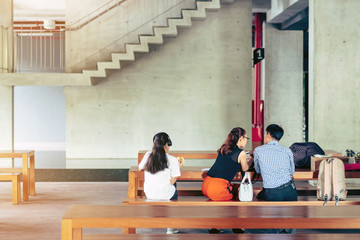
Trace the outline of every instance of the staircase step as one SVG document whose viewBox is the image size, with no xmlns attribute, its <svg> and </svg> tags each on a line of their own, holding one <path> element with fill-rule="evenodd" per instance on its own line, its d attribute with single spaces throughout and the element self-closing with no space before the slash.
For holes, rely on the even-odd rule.
<svg viewBox="0 0 360 240">
<path fill-rule="evenodd" d="M 135 57 L 134 52 L 128 52 L 126 53 L 114 53 L 110 54 L 112 55 L 112 60 L 115 61 L 122 61 L 120 60 L 127 61 L 134 61 L 135 59 Z"/>
<path fill-rule="evenodd" d="M 143 42 L 149 44 L 155 44 L 159 45 L 163 44 L 163 38 L 160 34 L 160 36 L 143 36 L 143 35 L 138 38 L 140 38 L 140 42 Z"/>
</svg>

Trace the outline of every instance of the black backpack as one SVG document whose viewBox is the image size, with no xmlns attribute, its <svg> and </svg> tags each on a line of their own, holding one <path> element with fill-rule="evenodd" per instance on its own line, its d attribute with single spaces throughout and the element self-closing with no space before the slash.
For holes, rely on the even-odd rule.
<svg viewBox="0 0 360 240">
<path fill-rule="evenodd" d="M 292 151 L 294 157 L 295 167 L 298 168 L 310 169 L 311 165 L 311 156 L 313 156 L 316 154 L 325 155 L 325 153 L 321 148 L 319 145 L 314 142 L 306 142 L 302 143 L 295 143 L 290 146 L 290 150 Z"/>
</svg>

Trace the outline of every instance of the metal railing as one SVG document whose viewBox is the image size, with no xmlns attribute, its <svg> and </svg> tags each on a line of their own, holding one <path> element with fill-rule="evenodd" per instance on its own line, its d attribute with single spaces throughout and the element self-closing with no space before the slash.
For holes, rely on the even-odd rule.
<svg viewBox="0 0 360 240">
<path fill-rule="evenodd" d="M 57 22 L 53 27 L 55 29 L 47 29 L 42 22 L 26 22 L 28 23 L 14 24 L 13 30 L 15 50 L 14 51 L 15 61 L 14 72 L 64 72 L 65 68 L 65 24 Z"/>
</svg>

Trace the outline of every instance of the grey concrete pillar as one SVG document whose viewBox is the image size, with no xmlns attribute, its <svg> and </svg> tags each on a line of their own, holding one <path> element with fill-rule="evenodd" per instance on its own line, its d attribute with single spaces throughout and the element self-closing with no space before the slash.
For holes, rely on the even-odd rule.
<svg viewBox="0 0 360 240">
<path fill-rule="evenodd" d="M 13 149 L 14 144 L 13 143 L 13 87 L 6 87 L 0 86 L 0 128 L 1 132 L 0 137 L 0 149 L 2 150 L 7 149 L 5 150 Z M 0 54 L 2 61 L 1 67 L 4 68 L 1 72 L 9 72 L 9 69 L 12 69 L 12 43 L 13 45 L 12 37 L 12 32 L 11 27 L 13 20 L 13 0 L 0 0 L 0 26 L 4 26 L 7 30 L 9 26 L 10 28 L 9 33 L 11 34 L 1 36 L 2 42 L 1 40 Z M 1 161 L 0 166 L 8 166 L 11 164 L 11 160 L 7 161 Z"/>
<path fill-rule="evenodd" d="M 281 125 L 284 129 L 285 133 L 283 138 L 280 143 L 285 146 L 289 146 L 295 142 L 303 142 L 303 136 L 302 130 L 303 126 L 303 77 L 303 35 L 302 31 L 282 31 L 278 30 L 269 24 L 264 24 L 265 70 L 263 87 L 264 91 L 264 130 L 268 124 L 274 123 Z"/>
<path fill-rule="evenodd" d="M 358 27 L 360 23 L 360 16 L 357 12 L 360 7 L 360 1 L 355 0 L 343 1 L 334 0 L 322 1 L 309 0 L 309 5 L 309 80 L 310 94 L 309 101 L 310 106 L 309 117 L 309 139 L 315 141 L 323 148 L 344 152 L 347 148 L 351 148 L 360 151 L 360 112 L 359 108 L 360 96 L 360 70 L 358 66 L 360 65 L 360 54 L 358 50 L 358 45 L 360 34 Z"/>
<path fill-rule="evenodd" d="M 13 36 L 12 32 L 13 14 L 13 0 L 0 0 L 0 6 L 1 4 L 0 13 L 0 72 L 13 72 Z"/>
</svg>

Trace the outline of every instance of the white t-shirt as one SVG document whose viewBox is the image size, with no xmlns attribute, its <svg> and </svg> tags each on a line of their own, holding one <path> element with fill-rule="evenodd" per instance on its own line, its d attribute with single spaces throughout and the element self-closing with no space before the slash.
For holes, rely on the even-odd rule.
<svg viewBox="0 0 360 240">
<path fill-rule="evenodd" d="M 171 185 L 170 180 L 172 177 L 176 177 L 181 176 L 179 164 L 177 158 L 171 155 L 166 153 L 166 156 L 168 160 L 168 168 L 167 168 L 152 175 L 149 171 L 145 171 L 145 175 L 144 190 L 145 194 L 148 199 L 157 199 L 166 200 L 171 198 L 175 194 L 175 189 L 174 185 Z M 151 152 L 149 150 L 144 156 L 142 160 L 139 165 L 139 170 L 143 170 L 150 156 Z"/>
</svg>

